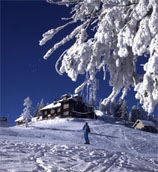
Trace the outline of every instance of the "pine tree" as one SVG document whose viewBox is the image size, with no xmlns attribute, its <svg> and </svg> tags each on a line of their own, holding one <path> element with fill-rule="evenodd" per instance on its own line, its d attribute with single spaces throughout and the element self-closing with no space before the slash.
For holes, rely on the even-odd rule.
<svg viewBox="0 0 158 172">
<path fill-rule="evenodd" d="M 34 112 L 34 117 L 37 117 L 39 112 L 39 108 L 40 104 L 38 102 Z"/>
<path fill-rule="evenodd" d="M 132 122 L 136 122 L 136 121 L 139 117 L 138 113 L 137 106 L 133 106 L 130 114 L 130 121 Z"/>
<path fill-rule="evenodd" d="M 148 114 L 147 120 L 148 119 L 150 121 L 155 122 L 156 121 L 153 115 L 152 114 Z"/>
<path fill-rule="evenodd" d="M 40 116 L 42 116 L 42 114 L 41 110 L 44 106 L 44 101 L 45 100 L 41 99 L 39 107 L 38 115 L 37 116 L 39 120 Z"/>
<path fill-rule="evenodd" d="M 127 102 L 125 101 L 124 100 L 120 108 L 121 117 L 119 117 L 123 120 L 127 121 L 128 119 L 128 111 Z"/>
<path fill-rule="evenodd" d="M 147 114 L 141 106 L 139 107 L 140 115 L 140 119 L 145 120 L 147 120 Z"/>
<path fill-rule="evenodd" d="M 41 110 L 44 106 L 44 102 L 42 98 L 39 104 L 38 102 L 34 113 L 34 117 L 37 117 L 38 120 L 42 114 Z"/>
<path fill-rule="evenodd" d="M 22 116 L 25 123 L 26 127 L 28 127 L 28 122 L 31 121 L 32 117 L 30 113 L 30 111 L 32 103 L 31 99 L 28 97 L 25 99 L 24 98 L 24 102 L 23 106 L 25 106 L 23 110 L 23 112 L 21 116 Z"/>
<path fill-rule="evenodd" d="M 121 107 L 123 102 L 121 101 L 123 100 L 119 100 L 117 104 L 116 102 L 114 107 L 115 111 L 115 115 L 113 115 L 117 118 L 121 118 L 121 114 L 122 112 Z"/>
</svg>

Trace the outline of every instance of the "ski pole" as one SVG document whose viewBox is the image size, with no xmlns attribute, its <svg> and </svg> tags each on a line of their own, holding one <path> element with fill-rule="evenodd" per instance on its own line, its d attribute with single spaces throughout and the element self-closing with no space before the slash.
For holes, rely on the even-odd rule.
<svg viewBox="0 0 158 172">
<path fill-rule="evenodd" d="M 83 140 L 83 135 L 82 133 L 81 140 L 81 144 Z"/>
</svg>

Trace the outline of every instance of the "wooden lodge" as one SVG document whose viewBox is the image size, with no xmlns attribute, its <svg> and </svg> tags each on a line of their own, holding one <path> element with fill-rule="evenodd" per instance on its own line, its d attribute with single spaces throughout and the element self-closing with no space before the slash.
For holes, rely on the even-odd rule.
<svg viewBox="0 0 158 172">
<path fill-rule="evenodd" d="M 19 125 L 24 124 L 24 120 L 23 116 L 21 116 L 15 120 L 16 124 Z"/>
<path fill-rule="evenodd" d="M 57 102 L 56 100 L 52 103 L 46 106 L 41 109 L 42 113 L 42 119 L 44 119 L 55 118 L 56 116 L 65 117 L 70 117 L 87 118 L 94 118 L 96 117 L 92 107 L 88 105 L 82 101 L 82 97 L 77 95 L 64 94 Z"/>
<path fill-rule="evenodd" d="M 156 133 L 157 131 L 157 130 L 154 123 L 152 121 L 142 120 L 137 120 L 132 127 L 132 128 L 144 131 L 149 132 Z"/>
<path fill-rule="evenodd" d="M 20 125 L 25 124 L 25 120 L 23 115 L 21 113 L 21 116 L 15 120 L 16 124 L 16 125 Z M 31 122 L 32 118 L 31 120 L 31 116 L 29 120 L 28 118 L 28 122 Z"/>
</svg>

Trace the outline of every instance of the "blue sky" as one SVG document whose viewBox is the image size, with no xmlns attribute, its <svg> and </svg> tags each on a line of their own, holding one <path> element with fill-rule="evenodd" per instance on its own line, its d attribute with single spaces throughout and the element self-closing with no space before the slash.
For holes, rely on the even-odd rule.
<svg viewBox="0 0 158 172">
<path fill-rule="evenodd" d="M 36 104 L 43 98 L 45 103 L 51 103 L 54 98 L 60 98 L 61 95 L 68 92 L 72 93 L 77 86 L 83 82 L 85 76 L 80 76 L 77 82 L 74 82 L 64 74 L 63 76 L 58 75 L 55 70 L 54 66 L 56 61 L 60 55 L 72 42 L 69 43 L 63 46 L 58 50 L 47 60 L 43 60 L 43 56 L 48 49 L 51 48 L 54 43 L 59 40 L 65 35 L 70 32 L 71 26 L 66 29 L 58 34 L 54 39 L 50 41 L 44 46 L 39 46 L 39 41 L 42 37 L 42 34 L 48 30 L 64 24 L 66 22 L 61 20 L 62 17 L 69 17 L 69 9 L 65 7 L 61 6 L 50 5 L 44 1 L 1 1 L 1 74 L 1 110 L 0 115 L 9 117 L 9 125 L 15 125 L 14 120 L 19 117 L 23 110 L 23 101 L 28 95 L 31 99 L 34 107 L 36 107 Z M 106 82 L 101 81 L 99 85 L 100 85 L 100 89 L 98 92 L 98 99 L 103 98 L 109 94 L 111 89 Z M 126 98 L 130 107 L 137 103 L 134 97 L 134 93 L 132 90 Z M 104 75 L 100 74 L 99 79 Z M 142 68 L 139 68 L 140 72 L 142 72 Z"/>
</svg>

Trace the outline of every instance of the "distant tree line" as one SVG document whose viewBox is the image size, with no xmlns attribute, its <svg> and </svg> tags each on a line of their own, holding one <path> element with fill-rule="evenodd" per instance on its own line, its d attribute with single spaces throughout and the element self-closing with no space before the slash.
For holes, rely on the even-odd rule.
<svg viewBox="0 0 158 172">
<path fill-rule="evenodd" d="M 156 120 L 154 116 L 155 115 L 149 114 L 146 113 L 148 112 L 145 112 L 143 108 L 139 105 L 134 105 L 131 110 L 130 112 L 126 101 L 124 100 L 120 100 L 117 102 L 111 102 L 106 105 L 106 106 L 100 103 L 99 107 L 99 111 L 100 109 L 105 114 L 117 120 L 121 120 L 125 121 L 136 122 L 137 119 L 145 120 L 149 120 L 155 122 Z"/>
</svg>

